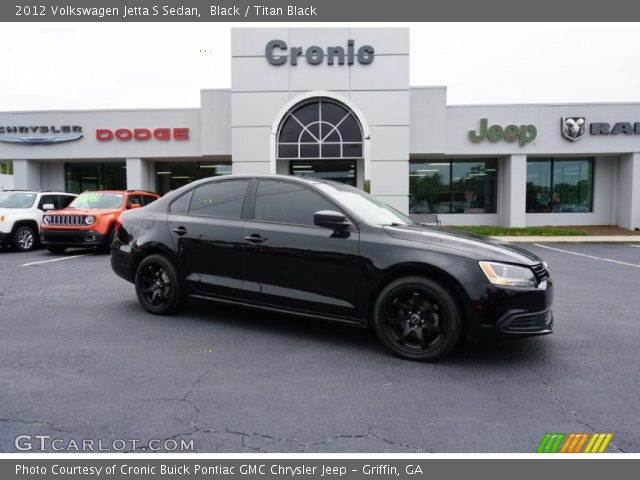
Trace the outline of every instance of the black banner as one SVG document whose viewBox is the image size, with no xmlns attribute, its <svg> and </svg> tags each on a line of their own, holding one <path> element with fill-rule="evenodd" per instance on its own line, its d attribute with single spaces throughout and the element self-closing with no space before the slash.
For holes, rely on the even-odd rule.
<svg viewBox="0 0 640 480">
<path fill-rule="evenodd" d="M 409 480 L 433 479 L 494 478 L 516 478 L 520 480 L 538 480 L 552 478 L 579 478 L 585 480 L 606 478 L 616 473 L 615 478 L 632 478 L 637 475 L 638 459 L 617 460 L 609 459 L 567 459 L 563 460 L 539 459 L 504 460 L 490 459 L 409 459 L 395 460 L 370 458 L 360 459 L 267 459 L 263 458 L 247 459 L 163 459 L 37 460 L 0 460 L 0 476 L 3 480 L 16 479 L 114 479 L 144 480 L 153 478 L 172 479 L 229 479 L 256 480 L 260 479 L 293 480 L 320 479 L 358 480 L 367 478 Z"/>
<path fill-rule="evenodd" d="M 18 0 L 0 4 L 0 21 L 7 22 L 283 22 L 416 22 L 439 21 L 632 21 L 640 19 L 640 3 L 623 0 L 612 0 L 605 2 L 590 0 L 538 0 L 534 2 L 515 2 L 511 0 L 486 0 L 482 1 L 456 0 L 425 1 L 407 0 L 379 0 L 357 1 L 331 0 L 293 0 L 287 3 L 280 0 L 265 0 L 258 2 L 243 0 L 43 0 L 30 1 Z"/>
</svg>

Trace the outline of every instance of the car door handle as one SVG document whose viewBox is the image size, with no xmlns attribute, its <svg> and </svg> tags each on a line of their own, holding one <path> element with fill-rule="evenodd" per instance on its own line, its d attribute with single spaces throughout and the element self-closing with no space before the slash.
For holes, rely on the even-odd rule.
<svg viewBox="0 0 640 480">
<path fill-rule="evenodd" d="M 250 243 L 257 244 L 261 243 L 267 240 L 267 238 L 262 237 L 258 234 L 251 234 L 253 235 L 245 236 L 244 240 Z"/>
<path fill-rule="evenodd" d="M 172 230 L 175 233 L 181 236 L 187 233 L 187 229 L 183 226 L 179 226 L 181 227 L 177 227 Z"/>
</svg>

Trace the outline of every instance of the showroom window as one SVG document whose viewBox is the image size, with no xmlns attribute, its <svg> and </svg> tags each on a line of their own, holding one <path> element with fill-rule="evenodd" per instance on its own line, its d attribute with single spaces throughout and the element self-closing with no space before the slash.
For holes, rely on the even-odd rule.
<svg viewBox="0 0 640 480">
<path fill-rule="evenodd" d="M 310 177 L 315 178 L 321 178 L 347 184 L 352 186 L 356 186 L 356 181 L 357 177 L 356 172 L 357 167 L 356 160 L 301 160 L 290 162 L 290 174 L 294 176 Z"/>
<path fill-rule="evenodd" d="M 254 219 L 259 220 L 280 223 L 302 225 L 314 225 L 314 213 L 324 210 L 336 210 L 335 206 L 319 195 L 303 186 L 287 182 L 267 180 L 261 180 L 258 184 L 255 200 Z"/>
<path fill-rule="evenodd" d="M 285 116 L 278 130 L 277 155 L 278 159 L 325 159 L 358 158 L 363 157 L 363 136 L 360 124 L 354 113 L 344 105 L 334 100 L 323 98 L 318 98 L 295 105 Z"/>
<path fill-rule="evenodd" d="M 156 193 L 163 195 L 170 191 L 181 187 L 193 181 L 205 178 L 231 174 L 231 162 L 224 162 L 202 161 L 200 162 L 178 162 L 172 163 L 156 162 L 155 166 L 156 180 Z"/>
<path fill-rule="evenodd" d="M 593 158 L 537 158 L 527 160 L 527 180 L 526 213 L 585 213 L 593 211 Z"/>
<path fill-rule="evenodd" d="M 13 175 L 13 163 L 11 162 L 0 162 L 0 174 L 11 175 Z"/>
<path fill-rule="evenodd" d="M 86 190 L 124 190 L 127 188 L 126 175 L 126 166 L 125 162 L 113 162 L 109 163 L 69 163 L 65 164 L 65 188 L 67 192 L 78 194 Z"/>
<path fill-rule="evenodd" d="M 473 160 L 440 160 L 436 161 L 416 160 L 410 162 L 410 214 L 489 213 L 496 213 L 497 183 L 497 159 L 475 159 Z"/>
</svg>

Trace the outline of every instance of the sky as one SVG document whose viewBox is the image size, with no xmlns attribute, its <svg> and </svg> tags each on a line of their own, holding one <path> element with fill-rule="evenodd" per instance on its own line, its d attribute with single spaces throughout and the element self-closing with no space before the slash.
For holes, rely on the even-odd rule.
<svg viewBox="0 0 640 480">
<path fill-rule="evenodd" d="M 0 52 L 3 67 L 0 76 L 0 111 L 75 109 L 196 108 L 200 106 L 200 88 L 230 88 L 230 25 L 210 23 L 171 24 L 167 23 L 136 24 L 96 23 L 86 24 L 0 24 Z M 447 86 L 447 104 L 640 102 L 640 24 L 424 24 L 389 24 L 357 26 L 409 26 L 411 33 L 410 81 L 412 86 Z M 322 27 L 344 25 L 316 24 Z"/>
</svg>

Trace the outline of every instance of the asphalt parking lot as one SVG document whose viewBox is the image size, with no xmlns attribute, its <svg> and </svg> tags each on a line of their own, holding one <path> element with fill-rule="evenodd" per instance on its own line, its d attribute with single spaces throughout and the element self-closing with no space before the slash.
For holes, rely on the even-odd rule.
<svg viewBox="0 0 640 480">
<path fill-rule="evenodd" d="M 372 333 L 358 329 L 192 301 L 177 317 L 155 317 L 141 310 L 132 286 L 111 273 L 108 255 L 80 251 L 57 256 L 41 250 L 23 254 L 0 250 L 0 452 L 15 452 L 14 438 L 19 435 L 50 435 L 65 441 L 91 439 L 111 445 L 114 439 L 140 439 L 143 446 L 150 439 L 190 439 L 196 452 L 534 452 L 545 432 L 613 432 L 609 452 L 640 452 L 640 247 L 628 245 L 581 245 L 526 245 L 549 262 L 556 287 L 554 335 L 524 340 L 498 340 L 475 345 L 463 342 L 447 359 L 435 364 L 420 364 L 395 358 L 385 351 Z"/>
</svg>

